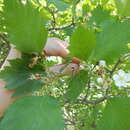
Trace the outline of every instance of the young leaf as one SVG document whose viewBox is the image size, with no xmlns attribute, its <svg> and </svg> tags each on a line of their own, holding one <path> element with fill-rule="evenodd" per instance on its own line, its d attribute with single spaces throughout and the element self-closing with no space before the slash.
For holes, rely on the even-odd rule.
<svg viewBox="0 0 130 130">
<path fill-rule="evenodd" d="M 30 93 L 33 91 L 38 90 L 42 88 L 42 84 L 40 80 L 31 79 L 31 76 L 38 73 L 43 73 L 44 75 L 44 71 L 43 70 L 38 68 L 34 69 L 29 68 L 28 65 L 29 61 L 27 60 L 21 59 L 18 59 L 10 61 L 11 66 L 10 67 L 6 67 L 1 73 L 0 71 L 0 78 L 4 79 L 7 82 L 6 87 L 6 88 L 13 89 L 16 91 L 14 95 L 15 96 L 17 96 Z"/>
<path fill-rule="evenodd" d="M 119 14 L 123 16 L 130 16 L 130 0 L 115 0 L 115 3 Z"/>
<path fill-rule="evenodd" d="M 106 63 L 112 63 L 122 55 L 128 52 L 129 52 L 128 46 L 127 45 L 129 41 L 130 43 L 130 20 L 122 22 L 119 21 L 111 22 L 108 21 L 106 23 L 105 21 L 102 27 L 102 31 L 98 33 L 97 34 L 97 42 L 95 52 L 93 56 L 93 59 L 100 60 L 104 60 L 108 62 Z"/>
<path fill-rule="evenodd" d="M 61 110 L 60 109 L 58 102 L 53 98 L 48 96 L 42 96 L 38 97 L 34 96 L 26 97 L 24 97 L 20 99 L 13 103 L 5 113 L 5 117 L 4 118 L 1 122 L 0 127 L 1 130 L 63 130 L 64 128 L 64 123 Z"/>
<path fill-rule="evenodd" d="M 67 91 L 65 95 L 67 99 L 71 100 L 75 100 L 80 94 L 86 86 L 86 85 L 88 78 L 88 72 L 86 71 L 82 71 L 84 70 L 80 71 L 80 72 L 69 79 Z"/>
<path fill-rule="evenodd" d="M 99 122 L 97 126 L 96 130 L 129 130 L 130 128 L 129 117 L 130 119 L 130 98 L 124 97 L 117 97 L 119 98 L 114 98 L 108 101 L 108 103 L 103 114 L 103 116 Z"/>
<path fill-rule="evenodd" d="M 20 0 L 4 0 L 4 5 L 3 10 L 4 10 L 3 14 L 4 18 L 4 24 L 6 27 L 6 32 L 7 32 L 9 37 L 9 41 L 13 44 L 16 45 L 16 48 L 23 52 L 29 53 L 32 52 L 40 52 L 42 51 L 47 38 L 47 31 L 44 26 L 44 25 L 46 21 L 46 17 L 42 15 L 38 9 L 39 8 L 35 8 L 30 0 L 27 1 L 26 4 L 21 3 Z"/>
<path fill-rule="evenodd" d="M 70 45 L 69 49 L 72 56 L 80 58 L 84 60 L 87 60 L 92 53 L 92 52 L 94 49 L 96 45 L 96 39 L 95 35 L 93 31 L 88 29 L 88 28 L 82 25 L 78 26 L 74 32 L 71 37 Z"/>
</svg>

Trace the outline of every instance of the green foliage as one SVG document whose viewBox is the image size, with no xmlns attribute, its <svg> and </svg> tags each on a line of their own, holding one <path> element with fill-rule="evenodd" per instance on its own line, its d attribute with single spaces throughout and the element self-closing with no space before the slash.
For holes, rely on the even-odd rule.
<svg viewBox="0 0 130 130">
<path fill-rule="evenodd" d="M 102 119 L 99 122 L 98 126 L 96 130 L 129 130 L 130 128 L 129 118 L 130 116 L 130 98 L 124 97 L 125 98 L 121 97 L 117 97 L 119 98 L 114 98 L 109 100 L 105 109 L 103 115 Z"/>
<path fill-rule="evenodd" d="M 126 64 L 124 68 L 126 70 L 130 70 L 130 59 L 126 61 L 125 64 Z"/>
<path fill-rule="evenodd" d="M 56 6 L 59 11 L 65 11 L 69 6 L 70 5 L 66 3 L 62 0 L 48 0 L 46 1 L 50 4 L 54 4 Z"/>
<path fill-rule="evenodd" d="M 0 32 L 4 31 L 3 30 L 3 26 L 1 25 L 3 25 L 3 21 L 4 21 L 2 17 L 3 16 L 2 13 L 2 1 L 0 1 Z"/>
<path fill-rule="evenodd" d="M 89 56 L 91 55 L 93 50 L 94 50 L 96 44 L 96 40 L 95 33 L 91 30 L 86 27 L 88 26 L 82 25 L 81 25 L 77 27 L 73 33 L 71 37 L 70 46 L 69 48 L 71 55 L 82 59 L 83 60 L 88 60 Z"/>
<path fill-rule="evenodd" d="M 84 4 L 82 7 L 82 15 L 85 16 L 86 16 L 86 15 L 90 10 L 90 8 L 88 4 Z"/>
<path fill-rule="evenodd" d="M 16 48 L 23 52 L 29 53 L 30 52 L 40 52 L 42 51 L 47 38 L 47 31 L 45 27 L 46 18 L 43 13 L 42 15 L 37 7 L 36 9 L 30 0 L 25 4 L 23 4 L 18 0 L 4 0 L 4 10 L 3 15 L 5 20 L 3 21 L 5 22 L 4 25 L 6 26 L 6 30 L 9 36 L 9 40 L 12 44 L 16 45 Z"/>
<path fill-rule="evenodd" d="M 130 110 L 129 96 L 130 82 L 130 56 L 128 46 L 128 41 L 130 44 L 130 18 L 125 16 L 129 16 L 129 11 L 130 9 L 128 0 L 103 0 L 24 0 L 0 0 L 0 56 L 1 65 L 4 60 L 3 56 L 8 50 L 5 49 L 9 42 L 13 44 L 23 53 L 21 59 L 9 60 L 11 66 L 6 68 L 0 72 L 0 79 L 4 79 L 7 83 L 6 88 L 16 91 L 13 96 L 22 96 L 9 107 L 5 113 L 4 117 L 0 122 L 0 130 L 61 130 L 65 129 L 70 130 L 129 130 L 130 128 L 129 122 Z M 64 60 L 65 64 L 63 68 L 58 69 L 59 65 L 56 64 L 62 64 L 62 60 L 56 57 L 56 58 L 51 57 L 49 58 L 43 55 L 42 51 L 46 42 L 47 35 L 51 37 L 59 38 L 70 43 L 69 47 L 70 54 L 68 58 Z M 66 74 L 60 74 L 52 72 L 52 68 L 55 68 L 55 72 L 68 70 Z M 81 62 L 77 64 L 76 58 L 80 58 Z M 1 89 L 0 92 L 0 105 L 3 100 L 1 100 Z M 36 95 L 34 96 L 23 97 L 27 95 Z M 55 51 L 58 49 L 54 47 L 54 48 L 50 46 Z M 63 51 L 66 48 L 62 48 Z M 75 63 L 69 63 L 73 61 Z M 106 61 L 109 64 L 105 64 Z M 62 109 L 64 113 L 60 110 Z"/>
<path fill-rule="evenodd" d="M 11 66 L 10 67 L 6 67 L 1 73 L 0 71 L 0 78 L 4 79 L 7 82 L 6 87 L 7 88 L 12 89 L 17 91 L 15 92 L 14 96 L 17 96 L 33 92 L 34 91 L 38 90 L 42 88 L 42 84 L 40 80 L 37 80 L 33 78 L 31 78 L 32 76 L 39 73 L 44 75 L 44 70 L 40 68 L 42 67 L 38 67 L 32 68 L 34 69 L 29 68 L 29 60 L 27 59 L 18 59 L 14 60 L 11 60 L 10 62 Z"/>
<path fill-rule="evenodd" d="M 99 25 L 104 21 L 110 19 L 110 12 L 109 11 L 104 9 L 102 6 L 100 6 L 96 7 L 92 12 L 92 15 L 89 20 L 89 23 L 97 23 L 95 24 Z"/>
<path fill-rule="evenodd" d="M 84 71 L 81 71 L 77 74 L 71 77 L 68 82 L 68 87 L 67 91 L 65 95 L 68 100 L 76 100 L 77 97 L 81 94 L 84 89 L 85 89 L 88 78 L 88 72 L 83 70 Z"/>
<path fill-rule="evenodd" d="M 128 0 L 115 0 L 116 5 L 117 7 L 118 13 L 122 16 L 130 16 L 130 1 Z"/>
<path fill-rule="evenodd" d="M 130 20 L 126 20 L 122 22 L 115 20 L 114 22 L 108 21 L 104 22 L 102 25 L 102 31 L 98 33 L 97 34 L 97 42 L 95 52 L 93 58 L 95 58 L 97 60 L 104 60 L 108 62 L 106 63 L 112 63 L 124 54 L 129 52 L 127 44 L 130 42 Z"/>
<path fill-rule="evenodd" d="M 19 99 L 13 104 L 12 104 L 6 112 L 5 114 L 6 116 L 7 117 L 2 120 L 0 127 L 1 130 L 44 130 L 42 129 L 49 130 L 62 130 L 64 127 L 64 122 L 62 116 L 61 117 L 62 113 L 61 110 L 60 110 L 58 102 L 53 98 L 48 96 L 42 96 L 38 97 L 32 96 L 28 97 L 24 97 L 20 99 Z"/>
</svg>

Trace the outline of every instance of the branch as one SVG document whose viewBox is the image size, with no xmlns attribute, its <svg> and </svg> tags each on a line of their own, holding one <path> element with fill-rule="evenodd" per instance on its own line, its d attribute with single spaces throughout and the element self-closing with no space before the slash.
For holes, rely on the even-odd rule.
<svg viewBox="0 0 130 130">
<path fill-rule="evenodd" d="M 4 42 L 9 46 L 7 46 L 9 49 L 10 51 L 10 47 L 9 42 L 6 38 L 7 38 L 7 35 L 5 34 L 0 34 L 0 38 L 4 40 L 2 41 L 6 41 Z M 0 68 L 1 68 L 6 59 L 8 55 L 8 53 L 5 58 L 4 57 L 4 61 L 3 59 L 2 62 L 0 64 Z M 8 52 L 9 54 L 9 51 Z"/>
<path fill-rule="evenodd" d="M 75 26 L 75 23 L 72 17 L 72 21 L 71 24 L 61 27 L 56 27 L 56 21 L 55 12 L 54 12 L 47 6 L 46 8 L 50 13 L 52 15 L 53 21 L 53 26 L 52 24 L 53 27 L 48 29 L 49 31 L 56 30 L 63 30 L 70 27 Z M 78 0 L 77 3 L 77 5 L 80 1 L 81 0 Z"/>
<path fill-rule="evenodd" d="M 109 70 L 110 74 L 111 77 L 113 74 L 121 63 L 122 63 L 128 58 L 130 58 L 130 53 L 129 53 L 125 55 L 121 58 L 119 58 L 117 62 L 114 66 L 112 70 Z M 107 69 L 107 71 L 108 71 L 108 70 Z"/>
<path fill-rule="evenodd" d="M 10 42 L 6 39 L 7 37 L 8 36 L 4 34 L 0 34 L 0 38 L 2 38 L 8 45 L 9 43 Z"/>
<path fill-rule="evenodd" d="M 55 12 L 54 12 L 47 6 L 48 7 L 44 7 L 47 9 L 51 15 L 53 19 L 52 23 L 54 24 L 52 25 L 54 29 L 56 25 L 56 21 Z"/>
<path fill-rule="evenodd" d="M 76 123 L 75 122 L 68 119 L 64 119 L 66 123 L 67 122 L 70 122 L 65 124 L 67 125 L 75 125 Z"/>
<path fill-rule="evenodd" d="M 75 26 L 75 23 L 71 23 L 71 24 L 61 27 L 55 27 L 48 29 L 49 31 L 56 30 L 63 30 L 67 28 Z"/>
<path fill-rule="evenodd" d="M 90 104 L 95 105 L 101 103 L 110 98 L 111 97 L 102 97 L 102 98 L 95 100 L 88 100 L 86 99 L 84 100 L 79 99 L 75 102 L 77 103 L 86 104 Z"/>
<path fill-rule="evenodd" d="M 111 77 L 113 74 L 121 63 L 122 63 L 122 60 L 119 58 L 117 62 L 114 66 L 112 70 L 110 72 Z"/>
<path fill-rule="evenodd" d="M 88 93 L 91 87 L 91 75 L 96 66 L 96 63 L 90 71 L 91 73 L 89 77 L 87 85 L 88 87 L 87 86 L 87 91 L 85 96 L 83 100 L 86 100 L 88 96 Z"/>
</svg>

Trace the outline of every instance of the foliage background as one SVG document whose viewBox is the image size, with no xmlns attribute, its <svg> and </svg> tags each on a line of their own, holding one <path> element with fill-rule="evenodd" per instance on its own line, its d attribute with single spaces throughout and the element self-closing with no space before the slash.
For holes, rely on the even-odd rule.
<svg viewBox="0 0 130 130">
<path fill-rule="evenodd" d="M 3 130 L 12 130 L 17 129 L 21 130 L 26 129 L 37 130 L 44 130 L 42 129 L 51 130 L 51 129 L 58 130 L 64 129 L 71 130 L 129 130 L 130 128 L 129 122 L 130 108 L 130 98 L 129 100 L 130 84 L 126 87 L 120 87 L 116 86 L 112 76 L 118 73 L 118 70 L 123 69 L 126 73 L 130 73 L 130 65 L 128 44 L 130 41 L 130 21 L 129 19 L 130 15 L 129 11 L 130 4 L 129 0 L 125 0 L 122 2 L 118 0 L 47 0 L 33 0 L 31 6 L 27 6 L 29 11 L 35 12 L 36 7 L 43 16 L 43 27 L 48 30 L 48 37 L 57 37 L 70 43 L 69 49 L 71 50 L 70 57 L 77 56 L 84 61 L 80 64 L 85 67 L 80 73 L 73 76 L 72 77 L 55 75 L 55 78 L 49 79 L 43 69 L 43 68 L 63 62 L 69 62 L 67 61 L 63 61 L 53 57 L 52 60 L 47 60 L 41 61 L 33 69 L 28 69 L 26 64 L 32 57 L 28 54 L 24 54 L 22 61 L 20 60 L 12 61 L 12 66 L 1 73 L 1 77 L 11 82 L 7 87 L 13 89 L 17 89 L 15 96 L 19 94 L 23 94 L 34 91 L 35 98 L 26 97 L 18 101 L 10 107 L 6 113 L 5 118 L 2 120 L 0 128 Z M 9 51 L 9 42 L 14 43 L 22 53 L 28 53 L 30 44 L 28 45 L 21 43 L 21 39 L 27 42 L 25 36 L 28 35 L 28 31 L 35 33 L 30 33 L 30 34 L 38 37 L 39 45 L 41 40 L 37 35 L 33 29 L 28 25 L 36 23 L 35 18 L 40 19 L 40 16 L 36 14 L 31 17 L 29 22 L 24 19 L 25 18 L 23 8 L 18 13 L 19 19 L 16 17 L 18 9 L 14 0 L 13 1 L 16 8 L 9 6 L 12 3 L 5 0 L 4 1 L 8 8 L 3 8 L 2 0 L 1 1 L 1 7 L 0 50 L 0 64 L 2 64 Z M 38 85 L 41 83 L 34 81 L 26 81 L 30 73 L 35 75 L 41 71 L 41 62 L 42 64 L 42 69 L 43 73 L 39 73 L 44 83 L 42 88 Z M 20 80 L 22 80 L 22 85 L 17 84 L 16 82 L 19 71 L 20 70 L 15 68 L 20 68 L 26 75 L 20 75 Z M 20 22 L 25 24 L 25 28 L 23 30 L 24 34 L 15 30 L 20 30 L 19 26 Z M 8 15 L 12 10 L 16 13 L 11 19 Z M 100 60 L 106 60 L 106 66 L 100 64 Z M 103 82 L 97 82 L 98 77 L 99 78 L 103 79 Z M 39 87 L 36 92 L 35 88 L 36 83 Z M 38 52 L 33 47 L 31 51 Z M 46 36 L 43 32 L 44 40 L 45 42 Z M 11 35 L 16 37 L 14 39 L 10 38 Z M 14 75 L 13 84 L 11 76 Z M 27 52 L 23 52 L 23 48 L 25 48 Z M 32 88 L 27 87 L 28 83 Z M 15 88 L 11 86 L 15 83 Z M 50 97 L 40 95 L 49 95 Z M 33 5 L 35 9 L 31 9 Z M 33 115 L 33 111 L 35 111 L 35 115 Z M 41 27 L 36 24 L 36 27 Z M 27 40 L 31 42 L 31 39 Z M 16 111 L 19 113 L 16 115 Z M 62 117 L 64 117 L 64 122 L 62 118 Z M 14 24 L 16 28 L 12 25 Z"/>
</svg>

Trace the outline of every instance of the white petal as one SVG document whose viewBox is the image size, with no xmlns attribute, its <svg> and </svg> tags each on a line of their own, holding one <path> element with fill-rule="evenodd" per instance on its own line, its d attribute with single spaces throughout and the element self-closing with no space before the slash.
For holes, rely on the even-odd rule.
<svg viewBox="0 0 130 130">
<path fill-rule="evenodd" d="M 103 79 L 102 78 L 98 78 L 97 81 L 99 84 L 103 84 Z"/>
<path fill-rule="evenodd" d="M 121 76 L 125 76 L 127 74 L 122 70 L 120 69 L 118 72 L 119 75 Z"/>
<path fill-rule="evenodd" d="M 122 86 L 123 85 L 118 82 L 115 82 L 115 85 L 119 87 L 120 87 Z"/>
<path fill-rule="evenodd" d="M 115 74 L 114 73 L 113 78 L 115 81 L 118 80 L 119 80 L 119 75 Z"/>
<path fill-rule="evenodd" d="M 100 60 L 99 63 L 100 66 L 105 67 L 106 65 L 106 61 L 102 60 Z"/>
<path fill-rule="evenodd" d="M 125 83 L 121 86 L 126 87 L 129 85 L 126 83 Z"/>
<path fill-rule="evenodd" d="M 116 80 L 115 83 L 116 86 L 121 87 L 126 87 L 127 85 L 125 84 L 128 84 L 124 81 L 120 80 Z"/>
</svg>

